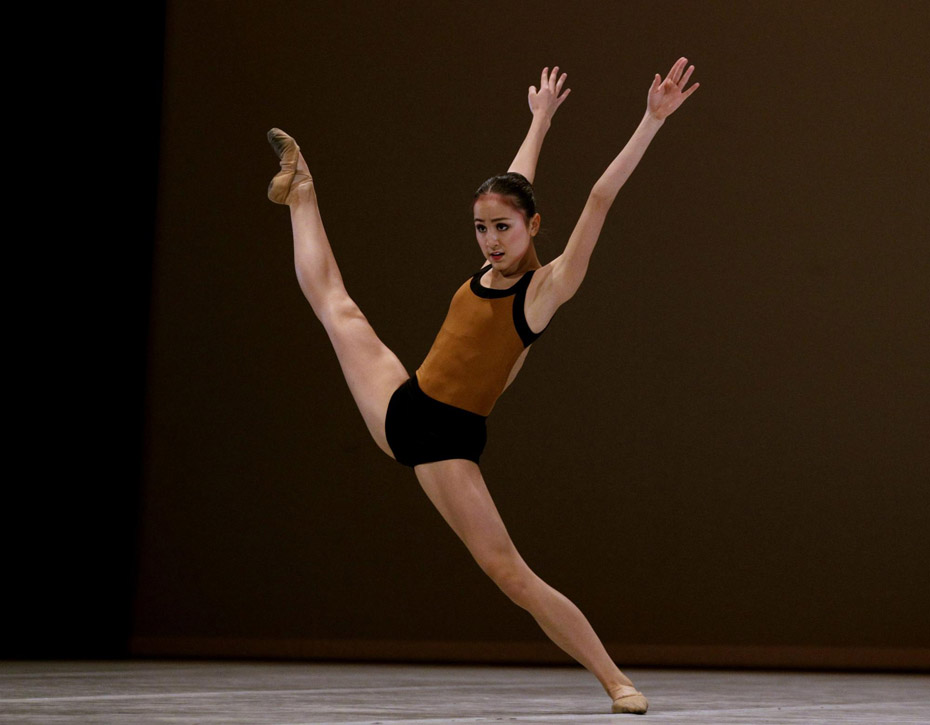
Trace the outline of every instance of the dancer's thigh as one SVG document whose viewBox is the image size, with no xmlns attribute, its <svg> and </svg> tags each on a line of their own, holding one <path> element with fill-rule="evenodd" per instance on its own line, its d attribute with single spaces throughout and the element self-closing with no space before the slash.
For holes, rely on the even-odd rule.
<svg viewBox="0 0 930 725">
<path fill-rule="evenodd" d="M 466 460 L 456 459 L 416 466 L 415 471 L 422 488 L 445 520 L 462 540 L 481 567 L 492 576 L 502 567 L 510 568 L 523 564 L 506 529 L 477 464 Z"/>
<path fill-rule="evenodd" d="M 374 440 L 383 451 L 393 457 L 385 436 L 385 416 L 390 399 L 393 393 L 409 376 L 399 359 L 379 338 L 354 301 L 347 295 L 340 295 L 326 304 L 326 309 L 321 319 L 328 334 L 353 397 Z"/>
</svg>

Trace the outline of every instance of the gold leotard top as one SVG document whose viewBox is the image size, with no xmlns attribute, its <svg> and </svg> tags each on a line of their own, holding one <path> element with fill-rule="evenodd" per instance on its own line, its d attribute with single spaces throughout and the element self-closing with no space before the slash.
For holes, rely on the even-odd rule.
<svg viewBox="0 0 930 725">
<path fill-rule="evenodd" d="M 504 290 L 492 289 L 481 286 L 480 279 L 490 268 L 489 264 L 481 269 L 460 287 L 453 297 L 445 320 L 426 358 L 416 373 L 420 389 L 435 400 L 487 417 L 505 387 L 511 371 L 523 351 L 543 333 L 533 333 L 526 322 L 524 310 L 526 292 L 534 271 L 526 272 L 514 286 Z"/>
</svg>

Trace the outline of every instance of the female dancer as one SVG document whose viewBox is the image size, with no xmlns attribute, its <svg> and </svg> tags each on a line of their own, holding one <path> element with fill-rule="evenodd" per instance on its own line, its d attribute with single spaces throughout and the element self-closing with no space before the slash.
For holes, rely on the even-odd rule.
<svg viewBox="0 0 930 725">
<path fill-rule="evenodd" d="M 276 128 L 267 137 L 280 158 L 281 170 L 269 184 L 269 199 L 290 206 L 297 275 L 300 287 L 328 334 L 352 394 L 375 442 L 386 454 L 413 468 L 421 487 L 482 568 L 515 603 L 529 611 L 549 637 L 596 676 L 613 700 L 612 712 L 646 713 L 648 701 L 616 666 L 579 608 L 532 572 L 514 547 L 487 488 L 477 463 L 485 443 L 485 420 L 496 400 L 518 373 L 531 343 L 544 331 L 557 309 L 574 295 L 581 283 L 610 206 L 664 121 L 700 84 L 684 89 L 694 69 L 681 57 L 664 80 L 657 74 L 648 93 L 646 113 L 634 134 L 594 186 L 563 253 L 544 266 L 539 262 L 533 242 L 541 224 L 531 187 L 542 143 L 555 111 L 570 94 L 556 68 L 542 70 L 540 88 L 529 87 L 532 125 L 507 174 L 487 180 L 476 193 L 473 208 L 477 242 L 488 263 L 456 292 L 447 317 L 425 361 L 413 377 L 378 337 L 346 291 L 324 229 L 310 172 L 295 140 Z"/>
</svg>

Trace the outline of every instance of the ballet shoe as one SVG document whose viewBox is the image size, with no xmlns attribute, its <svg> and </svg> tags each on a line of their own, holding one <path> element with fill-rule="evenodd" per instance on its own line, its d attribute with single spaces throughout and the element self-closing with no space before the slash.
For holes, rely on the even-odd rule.
<svg viewBox="0 0 930 725">
<path fill-rule="evenodd" d="M 613 701 L 612 709 L 612 713 L 633 714 L 646 714 L 648 707 L 648 702 L 645 696 L 640 693 L 636 693 L 619 697 Z"/>
<path fill-rule="evenodd" d="M 296 201 L 296 194 L 299 187 L 307 183 L 313 183 L 310 175 L 297 169 L 300 153 L 300 148 L 294 139 L 279 129 L 273 127 L 267 134 L 268 140 L 280 160 L 281 169 L 273 178 L 268 187 L 268 198 L 273 202 L 280 204 L 290 204 Z"/>
</svg>

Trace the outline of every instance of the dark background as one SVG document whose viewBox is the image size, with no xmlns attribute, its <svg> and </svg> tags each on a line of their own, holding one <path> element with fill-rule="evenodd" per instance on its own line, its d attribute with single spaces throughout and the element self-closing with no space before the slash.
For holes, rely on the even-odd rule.
<svg viewBox="0 0 930 725">
<path fill-rule="evenodd" d="M 771 652 L 800 648 L 800 664 L 857 664 L 925 661 L 930 641 L 930 447 L 930 302 L 927 255 L 927 5 L 920 2 L 651 3 L 500 3 L 171 2 L 135 24 L 120 62 L 136 79 L 102 94 L 91 174 L 109 184 L 105 199 L 78 187 L 79 207 L 101 232 L 93 253 L 73 254 L 82 281 L 63 284 L 60 322 L 74 364 L 49 376 L 44 401 L 58 446 L 35 463 L 47 482 L 26 514 L 22 612 L 9 640 L 16 656 L 231 655 L 474 657 L 479 645 L 498 658 L 551 658 L 534 623 L 486 580 L 419 490 L 410 471 L 391 462 L 370 442 L 325 336 L 293 279 L 288 213 L 263 196 L 277 164 L 263 133 L 277 125 L 297 137 L 317 182 L 323 216 L 350 293 L 411 372 L 425 355 L 454 290 L 481 262 L 469 223 L 470 194 L 483 179 L 506 168 L 530 122 L 524 94 L 544 65 L 561 64 L 573 90 L 548 136 L 536 180 L 544 227 L 541 260 L 558 255 L 591 186 L 637 125 L 652 76 L 686 54 L 703 87 L 664 127 L 613 208 L 582 291 L 559 315 L 491 416 L 483 472 L 519 549 L 541 576 L 575 600 L 617 657 L 642 663 L 772 664 Z"/>
</svg>

